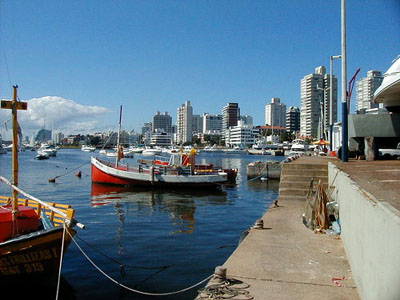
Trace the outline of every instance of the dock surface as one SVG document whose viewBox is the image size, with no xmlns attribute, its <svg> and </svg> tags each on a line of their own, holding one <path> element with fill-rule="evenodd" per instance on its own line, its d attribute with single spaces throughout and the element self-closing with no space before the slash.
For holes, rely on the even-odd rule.
<svg viewBox="0 0 400 300">
<path fill-rule="evenodd" d="M 278 207 L 272 207 L 263 215 L 264 229 L 251 229 L 248 235 L 224 264 L 227 269 L 227 276 L 240 280 L 249 285 L 247 290 L 251 299 L 261 300 L 272 299 L 360 299 L 356 287 L 340 236 L 333 236 L 315 233 L 303 225 L 302 220 L 305 204 L 305 195 L 291 195 L 286 189 L 286 193 L 278 198 Z M 300 168 L 299 173 L 308 173 L 295 164 L 304 164 L 327 165 L 330 160 L 325 158 L 323 159 L 303 158 L 293 162 L 293 167 Z M 296 181 L 296 174 L 291 170 L 289 177 Z M 296 186 L 295 193 L 299 194 L 301 187 Z M 208 284 L 213 284 L 214 279 Z M 315 174 L 316 171 L 308 171 Z"/>
</svg>

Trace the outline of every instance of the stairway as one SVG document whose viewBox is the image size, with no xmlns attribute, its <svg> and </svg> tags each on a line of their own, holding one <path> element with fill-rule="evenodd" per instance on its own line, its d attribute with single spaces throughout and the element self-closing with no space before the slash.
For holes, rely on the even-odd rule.
<svg viewBox="0 0 400 300">
<path fill-rule="evenodd" d="M 297 198 L 305 198 L 309 190 L 311 179 L 314 179 L 313 183 L 315 187 L 320 179 L 326 189 L 328 186 L 328 165 L 329 159 L 323 159 L 316 157 L 302 157 L 297 160 L 289 163 L 284 163 L 282 167 L 279 190 L 280 197 L 284 196 L 286 198 L 296 197 Z"/>
</svg>

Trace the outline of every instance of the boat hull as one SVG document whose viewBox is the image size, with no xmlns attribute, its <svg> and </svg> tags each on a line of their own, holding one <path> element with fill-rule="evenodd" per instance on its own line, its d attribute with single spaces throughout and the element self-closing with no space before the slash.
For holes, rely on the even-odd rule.
<svg viewBox="0 0 400 300">
<path fill-rule="evenodd" d="M 105 164 L 104 162 L 92 157 L 92 182 L 97 183 L 131 186 L 147 186 L 169 188 L 192 188 L 217 187 L 224 183 L 228 183 L 228 174 L 225 172 L 220 172 L 215 174 L 205 175 L 168 175 L 158 174 L 154 172 L 144 170 L 141 172 L 136 172 L 128 170 L 124 167 L 115 168 Z"/>
<path fill-rule="evenodd" d="M 27 234 L 21 236 L 7 241 L 0 244 L 0 280 L 2 284 L 6 281 L 24 278 L 43 276 L 52 276 L 58 274 L 60 262 L 63 231 L 63 227 L 55 227 L 48 230 L 42 230 Z M 66 233 L 64 247 L 64 254 L 68 247 L 71 241 L 70 236 Z M 72 236 L 77 232 L 69 228 L 69 231 Z"/>
</svg>

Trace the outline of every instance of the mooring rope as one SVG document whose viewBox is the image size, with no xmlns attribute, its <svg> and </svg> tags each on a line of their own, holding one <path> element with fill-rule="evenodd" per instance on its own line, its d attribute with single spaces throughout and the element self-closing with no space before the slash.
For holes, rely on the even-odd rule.
<svg viewBox="0 0 400 300">
<path fill-rule="evenodd" d="M 236 279 L 232 277 L 227 277 L 221 281 L 221 282 L 209 285 L 204 288 L 198 290 L 198 296 L 194 299 L 198 300 L 205 299 L 238 299 L 238 297 L 243 300 L 251 300 L 255 298 L 250 295 L 249 291 L 247 290 L 251 285 L 240 280 Z"/>
<path fill-rule="evenodd" d="M 68 174 L 76 170 L 89 163 L 90 162 L 85 162 L 85 163 L 77 167 L 70 170 L 63 174 L 56 176 L 53 178 L 49 179 L 50 182 L 55 182 L 55 179 L 58 178 L 59 178 Z"/>
<path fill-rule="evenodd" d="M 144 295 L 153 296 L 165 296 L 172 295 L 185 292 L 189 290 L 202 284 L 208 280 L 214 275 L 212 274 L 199 282 L 183 289 L 177 291 L 161 293 L 154 293 L 146 292 L 134 289 L 127 286 L 119 282 L 106 273 L 99 267 L 90 258 L 79 245 L 72 235 L 67 231 L 71 238 L 77 247 L 89 262 L 102 274 L 111 281 L 123 288 L 136 293 Z"/>
<path fill-rule="evenodd" d="M 58 300 L 59 292 L 61 277 L 61 273 L 63 261 L 64 246 L 65 242 L 65 239 L 66 225 L 64 221 L 63 225 L 63 229 L 62 242 L 61 246 L 60 261 L 58 276 L 57 285 L 56 294 L 56 298 L 54 299 Z"/>
<path fill-rule="evenodd" d="M 174 266 L 172 265 L 168 265 L 152 267 L 143 266 L 129 265 L 122 263 L 98 249 L 93 246 L 86 241 L 81 238 L 77 236 L 74 238 L 78 238 L 78 239 L 83 242 L 89 247 L 95 251 L 99 253 L 111 261 L 119 265 L 121 269 L 122 270 L 124 270 L 124 267 L 140 269 L 151 270 L 164 270 L 168 268 Z M 124 274 L 126 272 L 122 271 Z"/>
</svg>

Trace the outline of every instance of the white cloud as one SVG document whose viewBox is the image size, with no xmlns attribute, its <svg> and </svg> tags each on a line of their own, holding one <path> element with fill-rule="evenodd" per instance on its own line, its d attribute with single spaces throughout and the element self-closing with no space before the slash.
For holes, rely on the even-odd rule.
<svg viewBox="0 0 400 300">
<path fill-rule="evenodd" d="M 21 125 L 25 135 L 40 129 L 44 126 L 48 129 L 54 128 L 54 131 L 60 131 L 66 134 L 83 133 L 92 133 L 95 131 L 103 131 L 106 126 L 104 120 L 103 116 L 112 112 L 105 107 L 95 106 L 86 106 L 75 102 L 75 101 L 55 96 L 46 96 L 39 98 L 34 98 L 28 101 L 28 108 L 27 112 L 22 112 L 18 114 L 18 119 Z M 11 118 L 10 111 L 0 110 L 0 121 L 3 122 Z M 11 123 L 8 123 L 10 128 Z"/>
</svg>

